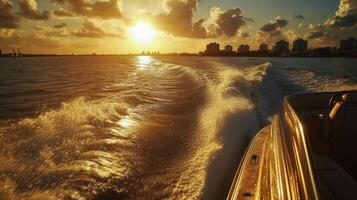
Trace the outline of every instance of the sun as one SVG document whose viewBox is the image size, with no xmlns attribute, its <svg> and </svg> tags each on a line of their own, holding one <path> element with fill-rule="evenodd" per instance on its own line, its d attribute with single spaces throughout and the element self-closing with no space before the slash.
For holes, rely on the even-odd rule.
<svg viewBox="0 0 357 200">
<path fill-rule="evenodd" d="M 148 43 L 152 42 L 156 35 L 156 32 L 149 23 L 145 22 L 140 22 L 138 23 L 129 29 L 129 31 L 130 37 L 131 37 L 136 41 L 140 43 Z"/>
</svg>

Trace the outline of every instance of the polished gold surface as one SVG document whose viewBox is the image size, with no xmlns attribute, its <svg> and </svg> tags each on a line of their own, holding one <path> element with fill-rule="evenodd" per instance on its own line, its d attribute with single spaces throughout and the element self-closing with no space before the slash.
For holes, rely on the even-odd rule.
<svg viewBox="0 0 357 200">
<path fill-rule="evenodd" d="M 246 198 L 253 199 L 293 199 L 319 199 L 314 172 L 312 168 L 310 151 L 303 126 L 296 113 L 286 98 L 281 113 L 275 116 L 271 126 L 267 127 L 260 131 L 252 141 L 238 170 L 227 199 L 242 199 Z M 252 155 L 259 155 L 259 161 L 254 165 L 251 164 Z"/>
<path fill-rule="evenodd" d="M 233 183 L 231 190 L 228 196 L 228 199 L 239 199 L 244 197 L 249 198 L 259 199 L 262 195 L 260 194 L 261 190 L 261 184 L 257 184 L 257 182 L 261 182 L 263 178 L 263 174 L 265 166 L 265 155 L 267 144 L 267 138 L 269 137 L 270 125 L 261 130 L 253 140 L 250 145 L 244 157 L 244 160 L 242 161 Z"/>
</svg>

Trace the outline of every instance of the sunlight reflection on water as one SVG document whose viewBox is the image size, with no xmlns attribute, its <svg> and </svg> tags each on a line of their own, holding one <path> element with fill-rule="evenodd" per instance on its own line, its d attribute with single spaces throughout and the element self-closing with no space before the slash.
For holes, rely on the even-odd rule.
<svg viewBox="0 0 357 200">
<path fill-rule="evenodd" d="M 118 121 L 118 123 L 119 125 L 125 128 L 127 128 L 133 125 L 135 122 L 134 120 L 128 118 L 124 118 Z"/>
<path fill-rule="evenodd" d="M 150 56 L 138 56 L 137 59 L 137 63 L 138 69 L 143 70 L 148 67 L 149 67 L 149 63 L 150 65 L 153 60 Z"/>
</svg>

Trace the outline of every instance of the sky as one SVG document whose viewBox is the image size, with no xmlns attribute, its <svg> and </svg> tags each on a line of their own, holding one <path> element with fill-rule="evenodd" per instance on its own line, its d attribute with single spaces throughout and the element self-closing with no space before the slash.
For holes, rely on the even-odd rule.
<svg viewBox="0 0 357 200">
<path fill-rule="evenodd" d="M 241 44 L 249 44 L 254 50 L 262 43 L 267 43 L 271 47 L 277 41 L 282 39 L 292 41 L 298 38 L 308 39 L 310 48 L 339 45 L 339 40 L 350 37 L 357 37 L 357 0 L 194 0 L 0 0 L 0 49 L 4 52 L 12 51 L 12 48 L 20 48 L 24 53 L 87 54 L 93 53 L 102 54 L 116 54 L 139 53 L 143 51 L 158 51 L 163 53 L 178 52 L 187 52 L 196 53 L 204 49 L 207 43 L 216 41 L 220 43 L 222 48 L 227 44 L 232 45 L 235 49 Z"/>
</svg>

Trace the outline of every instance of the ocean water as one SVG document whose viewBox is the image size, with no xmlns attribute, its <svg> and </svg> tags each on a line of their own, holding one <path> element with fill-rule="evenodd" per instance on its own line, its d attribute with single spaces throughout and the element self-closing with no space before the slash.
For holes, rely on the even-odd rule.
<svg viewBox="0 0 357 200">
<path fill-rule="evenodd" d="M 184 199 L 224 199 L 228 191 L 236 169 L 247 145 L 256 132 L 269 123 L 272 115 L 277 111 L 285 95 L 306 92 L 349 90 L 357 89 L 357 59 L 317 58 L 234 58 L 118 56 L 86 57 L 75 57 L 23 58 L 18 59 L 0 58 L 0 199 Z"/>
</svg>

